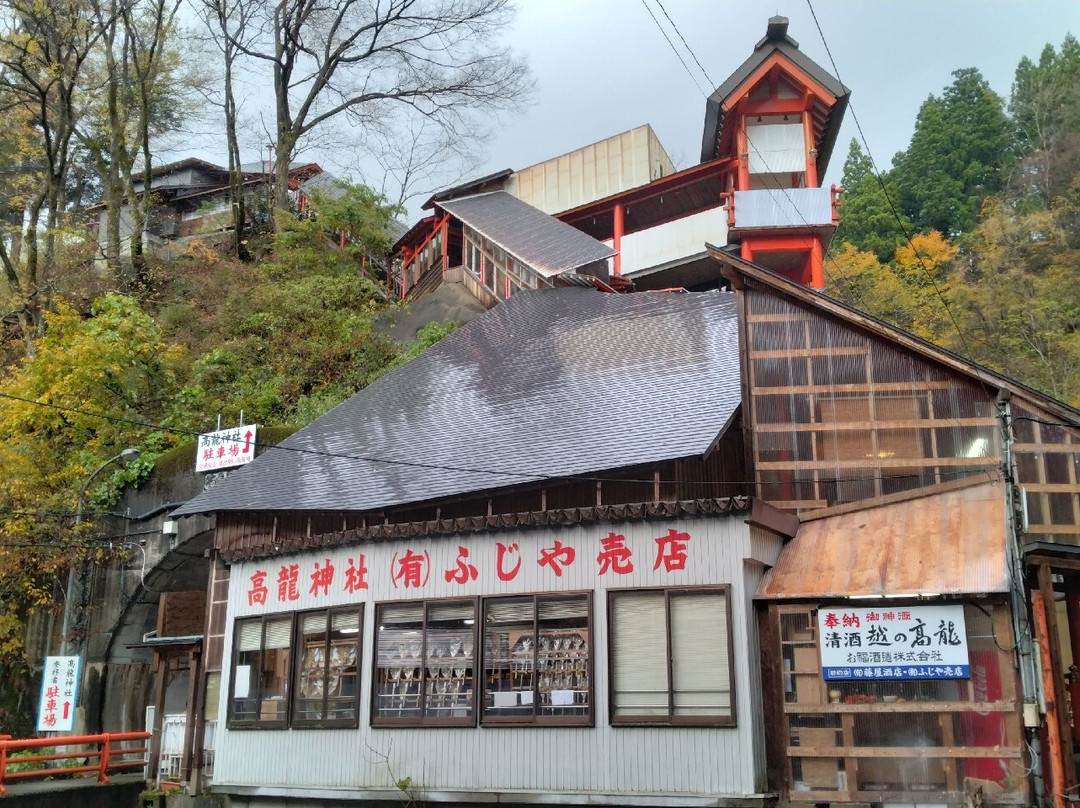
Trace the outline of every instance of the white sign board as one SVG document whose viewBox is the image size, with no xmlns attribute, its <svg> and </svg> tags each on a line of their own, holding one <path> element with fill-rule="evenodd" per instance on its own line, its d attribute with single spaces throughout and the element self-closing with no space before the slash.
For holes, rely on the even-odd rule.
<svg viewBox="0 0 1080 808">
<path fill-rule="evenodd" d="M 255 452 L 257 426 L 253 424 L 213 432 L 200 435 L 196 460 L 196 472 L 209 472 L 238 466 L 248 463 L 254 458 Z"/>
<path fill-rule="evenodd" d="M 47 656 L 45 661 L 39 706 L 37 727 L 37 731 L 73 731 L 79 683 L 80 658 L 76 656 Z"/>
<path fill-rule="evenodd" d="M 844 605 L 818 609 L 818 633 L 823 679 L 828 680 L 858 680 L 965 679 L 971 677 L 963 605 L 907 606 L 878 606 L 867 608 L 851 608 Z"/>
</svg>

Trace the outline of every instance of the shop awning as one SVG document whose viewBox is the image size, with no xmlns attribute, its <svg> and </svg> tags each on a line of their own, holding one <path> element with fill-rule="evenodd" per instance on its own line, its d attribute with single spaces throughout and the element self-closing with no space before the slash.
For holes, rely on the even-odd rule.
<svg viewBox="0 0 1080 808">
<path fill-rule="evenodd" d="M 1005 500 L 1001 484 L 987 483 L 803 522 L 794 538 L 785 546 L 775 567 L 766 574 L 755 597 L 765 600 L 929 594 L 978 594 L 1008 591 Z"/>
</svg>

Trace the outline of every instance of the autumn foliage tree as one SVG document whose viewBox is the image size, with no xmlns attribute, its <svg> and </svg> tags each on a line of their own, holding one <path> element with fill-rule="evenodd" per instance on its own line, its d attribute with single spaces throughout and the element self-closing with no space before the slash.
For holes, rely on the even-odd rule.
<svg viewBox="0 0 1080 808">
<path fill-rule="evenodd" d="M 131 298 L 112 294 L 98 301 L 88 319 L 62 303 L 46 316 L 48 328 L 33 353 L 0 381 L 0 598 L 0 709 L 10 693 L 6 673 L 25 671 L 24 642 L 26 619 L 36 612 L 54 614 L 63 608 L 63 580 L 68 569 L 79 560 L 98 557 L 101 549 L 92 539 L 95 489 L 87 492 L 87 519 L 76 530 L 73 516 L 83 481 L 100 463 L 129 445 L 149 446 L 146 431 L 130 421 L 164 416 L 176 387 L 175 369 L 181 353 L 162 340 L 159 329 Z M 129 475 L 147 470 L 154 460 L 149 451 L 135 467 L 120 472 Z M 102 418 L 97 413 L 111 414 L 113 419 Z"/>
</svg>

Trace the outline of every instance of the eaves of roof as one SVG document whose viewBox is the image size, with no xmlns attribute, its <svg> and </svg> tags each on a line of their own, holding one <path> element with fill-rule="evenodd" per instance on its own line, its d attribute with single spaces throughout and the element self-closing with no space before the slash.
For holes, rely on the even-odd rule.
<svg viewBox="0 0 1080 808">
<path fill-rule="evenodd" d="M 420 207 L 424 210 L 429 210 L 438 202 L 466 195 L 474 194 L 483 191 L 486 185 L 507 179 L 515 172 L 511 169 L 507 168 L 460 184 L 435 193 Z"/>
<path fill-rule="evenodd" d="M 789 37 L 775 41 L 763 40 L 749 57 L 707 99 L 701 154 L 701 162 L 716 158 L 717 139 L 723 127 L 728 99 L 755 71 L 775 53 L 782 55 L 795 67 L 837 99 L 829 115 L 829 119 L 818 148 L 819 153 L 817 159 L 821 175 L 825 172 L 839 132 L 839 126 L 848 103 L 850 90 L 831 74 L 800 51 Z"/>
<path fill-rule="evenodd" d="M 559 509 L 392 524 L 378 524 L 363 528 L 313 536 L 298 536 L 283 540 L 271 548 L 265 546 L 241 548 L 227 555 L 226 562 L 294 554 L 311 550 L 322 551 L 329 547 L 355 544 L 366 541 L 482 533 L 497 531 L 563 527 L 585 524 L 668 520 L 672 519 L 726 516 L 752 512 L 754 500 L 749 497 L 729 497 L 667 502 L 656 502 Z"/>
</svg>

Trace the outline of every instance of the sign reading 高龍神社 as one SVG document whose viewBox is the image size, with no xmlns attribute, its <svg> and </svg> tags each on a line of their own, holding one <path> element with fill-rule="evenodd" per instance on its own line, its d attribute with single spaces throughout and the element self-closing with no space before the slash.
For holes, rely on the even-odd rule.
<svg viewBox="0 0 1080 808">
<path fill-rule="evenodd" d="M 200 435 L 196 460 L 196 472 L 209 472 L 239 466 L 251 461 L 255 456 L 256 435 L 257 427 L 253 424 L 217 431 Z"/>
<path fill-rule="evenodd" d="M 76 656 L 46 656 L 44 665 L 37 726 L 37 731 L 71 731 L 74 727 L 74 721 L 78 690 L 80 657 Z"/>
<path fill-rule="evenodd" d="M 868 608 L 830 607 L 818 610 L 818 633 L 823 679 L 828 680 L 969 679 L 970 671 L 963 605 L 909 606 L 889 606 Z"/>
</svg>

